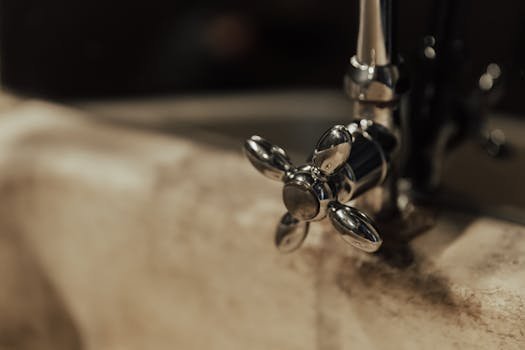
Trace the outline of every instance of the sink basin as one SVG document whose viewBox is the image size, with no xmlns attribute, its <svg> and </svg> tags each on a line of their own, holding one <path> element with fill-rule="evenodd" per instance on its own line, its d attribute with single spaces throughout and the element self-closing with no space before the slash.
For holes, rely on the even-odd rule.
<svg viewBox="0 0 525 350">
<path fill-rule="evenodd" d="M 125 127 L 91 109 L 99 118 L 75 109 L 37 101 L 25 101 L 0 114 L 0 175 L 2 231 L 0 242 L 0 277 L 10 287 L 0 289 L 0 312 L 0 349 L 251 349 L 382 349 L 386 348 L 429 349 L 439 344 L 439 349 L 520 349 L 525 341 L 524 329 L 525 299 L 525 227 L 492 218 L 439 210 L 436 227 L 396 250 L 392 259 L 357 252 L 321 223 L 314 225 L 304 247 L 294 254 L 282 255 L 272 246 L 275 224 L 284 211 L 280 198 L 280 184 L 265 180 L 245 162 L 236 146 L 237 139 L 203 128 L 194 128 L 188 120 L 173 124 L 173 133 L 158 133 L 155 126 L 148 129 Z"/>
</svg>

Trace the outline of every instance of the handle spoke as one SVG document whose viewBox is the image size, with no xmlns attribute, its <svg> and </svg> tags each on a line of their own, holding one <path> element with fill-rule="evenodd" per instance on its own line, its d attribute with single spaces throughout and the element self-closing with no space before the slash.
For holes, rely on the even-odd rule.
<svg viewBox="0 0 525 350">
<path fill-rule="evenodd" d="M 328 214 L 333 225 L 341 235 L 346 242 L 366 252 L 374 252 L 378 250 L 382 243 L 382 240 L 374 224 L 372 219 L 358 209 L 347 206 L 337 202 L 331 202 L 329 206 L 329 212 Z"/>
<path fill-rule="evenodd" d="M 249 160 L 256 169 L 267 177 L 274 180 L 283 181 L 287 172 L 293 168 L 289 157 L 285 151 L 278 146 L 272 144 L 261 137 L 257 136 L 253 136 L 247 140 L 244 145 L 244 152 Z"/>
<path fill-rule="evenodd" d="M 352 137 L 347 128 L 342 125 L 336 125 L 324 133 L 319 140 L 314 151 L 312 158 L 312 164 L 320 170 L 323 174 L 328 175 L 332 174 L 341 168 L 346 163 L 351 151 Z"/>
<path fill-rule="evenodd" d="M 275 239 L 275 243 L 278 249 L 282 252 L 286 253 L 291 252 L 295 250 L 300 247 L 308 234 L 309 224 L 308 222 L 300 221 L 292 217 L 290 213 L 286 213 L 282 218 L 277 228 Z"/>
</svg>

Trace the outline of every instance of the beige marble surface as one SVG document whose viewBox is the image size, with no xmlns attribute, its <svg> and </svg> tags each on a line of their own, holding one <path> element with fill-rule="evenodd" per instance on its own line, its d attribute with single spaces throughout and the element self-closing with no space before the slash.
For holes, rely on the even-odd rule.
<svg viewBox="0 0 525 350">
<path fill-rule="evenodd" d="M 320 225 L 315 226 L 303 249 L 292 255 L 279 255 L 272 245 L 274 224 L 283 212 L 279 184 L 262 179 L 237 152 L 226 151 L 191 141 L 194 136 L 177 137 L 124 128 L 88 118 L 77 111 L 37 101 L 26 101 L 0 113 L 0 279 L 7 288 L 0 288 L 0 349 L 302 349 L 522 349 L 525 343 L 525 228 L 488 218 L 467 216 L 456 213 L 438 213 L 438 225 L 400 250 L 415 259 L 411 264 L 396 264 L 404 258 L 388 259 L 362 254 L 345 245 L 333 232 L 324 232 Z"/>
</svg>

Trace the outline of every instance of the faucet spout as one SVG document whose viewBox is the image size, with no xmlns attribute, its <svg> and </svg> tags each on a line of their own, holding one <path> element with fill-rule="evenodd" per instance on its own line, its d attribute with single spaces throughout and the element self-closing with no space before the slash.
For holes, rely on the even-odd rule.
<svg viewBox="0 0 525 350">
<path fill-rule="evenodd" d="M 390 64 L 390 59 L 386 40 L 388 36 L 387 16 L 386 1 L 382 0 L 360 0 L 359 30 L 358 35 L 356 58 L 360 64 L 370 66 L 384 66 Z"/>
</svg>

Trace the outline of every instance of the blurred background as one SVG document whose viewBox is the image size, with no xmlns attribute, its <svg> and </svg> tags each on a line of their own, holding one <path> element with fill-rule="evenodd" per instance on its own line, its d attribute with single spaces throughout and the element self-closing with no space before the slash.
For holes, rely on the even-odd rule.
<svg viewBox="0 0 525 350">
<path fill-rule="evenodd" d="M 171 94 L 198 94 L 221 91 L 244 91 L 299 88 L 340 88 L 349 57 L 355 52 L 358 2 L 354 0 L 271 0 L 250 2 L 231 0 L 164 1 L 38 0 L 2 0 L 0 9 L 1 33 L 0 48 L 2 85 L 18 93 L 56 98 L 82 98 Z M 525 3 L 511 0 L 458 1 L 407 0 L 399 2 L 398 45 L 409 67 L 415 68 L 425 36 L 444 24 L 461 40 L 461 85 L 475 86 L 488 63 L 496 62 L 506 74 L 504 95 L 498 100 L 497 109 L 514 112 L 523 112 L 521 101 L 525 74 Z M 455 17 L 450 19 L 438 18 L 449 6 L 457 7 Z"/>
</svg>

